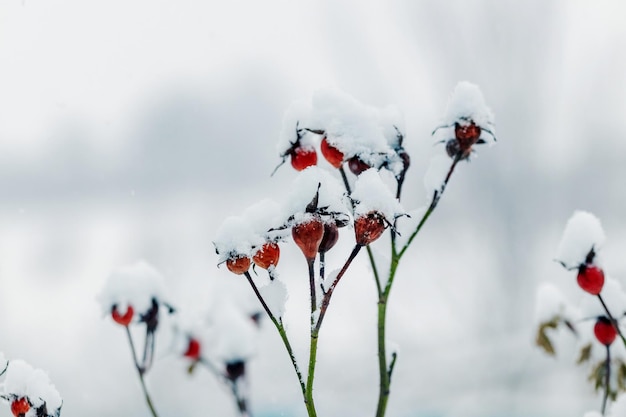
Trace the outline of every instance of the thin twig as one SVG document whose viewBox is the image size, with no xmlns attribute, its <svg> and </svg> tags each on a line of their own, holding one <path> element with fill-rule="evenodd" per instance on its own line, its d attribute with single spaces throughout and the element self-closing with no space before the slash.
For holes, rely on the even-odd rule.
<svg viewBox="0 0 626 417">
<path fill-rule="evenodd" d="M 157 413 L 150 396 L 144 379 L 144 374 L 145 370 L 139 365 L 137 357 L 134 343 L 128 326 L 125 326 L 128 339 L 130 347 L 132 352 L 133 358 L 138 374 L 140 382 L 145 398 L 147 404 L 153 416 L 154 417 L 158 417 Z"/>
<path fill-rule="evenodd" d="M 619 323 L 613 316 L 609 310 L 601 295 L 602 294 L 598 294 L 598 297 L 607 315 L 613 324 L 621 339 L 625 347 L 626 347 L 626 339 L 622 333 L 619 327 Z"/>
<path fill-rule="evenodd" d="M 605 374 L 606 372 L 605 379 L 605 390 L 602 405 L 601 412 L 604 417 L 606 409 L 607 402 L 610 392 L 610 375 L 611 369 L 610 362 L 611 358 L 610 353 L 610 345 L 606 345 L 606 363 Z"/>
</svg>

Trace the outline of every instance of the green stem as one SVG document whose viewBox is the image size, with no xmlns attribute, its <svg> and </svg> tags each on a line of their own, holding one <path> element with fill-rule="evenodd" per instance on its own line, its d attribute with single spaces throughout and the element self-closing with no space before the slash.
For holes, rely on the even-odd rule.
<svg viewBox="0 0 626 417">
<path fill-rule="evenodd" d="M 158 415 L 152 401 L 146 386 L 144 378 L 144 371 L 142 367 L 138 363 L 135 347 L 130 331 L 128 326 L 125 326 L 126 331 L 128 338 L 129 343 L 133 356 L 134 363 L 137 370 L 140 382 L 145 398 L 147 404 L 150 410 L 153 417 L 158 417 Z"/>
<path fill-rule="evenodd" d="M 454 159 L 444 180 L 439 190 L 435 191 L 431 203 L 413 232 L 407 241 L 398 253 L 396 246 L 396 234 L 392 229 L 391 234 L 391 261 L 388 278 L 383 290 L 376 268 L 373 256 L 370 256 L 370 262 L 375 272 L 375 277 L 378 293 L 378 335 L 377 339 L 378 347 L 379 371 L 380 384 L 379 387 L 379 397 L 376 414 L 376 417 L 384 417 L 385 415 L 390 393 L 391 377 L 398 355 L 394 353 L 390 364 L 387 363 L 386 340 L 386 313 L 389 297 L 400 260 L 422 228 L 437 206 L 444 192 L 454 170 L 460 159 L 461 155 L 457 155 Z M 397 193 L 400 194 L 400 186 Z"/>
<path fill-rule="evenodd" d="M 262 305 L 268 316 L 276 328 L 290 357 L 294 369 L 298 379 L 305 402 L 306 402 L 306 390 L 303 377 L 298 365 L 292 348 L 281 318 L 277 320 L 267 305 L 248 271 L 244 273 L 255 294 Z"/>
<path fill-rule="evenodd" d="M 308 374 L 306 386 L 305 403 L 309 416 L 310 417 L 316 416 L 316 412 L 314 403 L 313 392 L 313 388 L 315 372 L 317 350 L 319 330 L 312 327 L 311 331 L 310 344 L 309 357 Z"/>
</svg>

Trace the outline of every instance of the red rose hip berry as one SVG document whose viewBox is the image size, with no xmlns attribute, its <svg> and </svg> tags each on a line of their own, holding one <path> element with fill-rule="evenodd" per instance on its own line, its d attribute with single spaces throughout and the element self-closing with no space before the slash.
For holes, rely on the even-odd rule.
<svg viewBox="0 0 626 417">
<path fill-rule="evenodd" d="M 321 142 L 320 149 L 322 153 L 325 158 L 333 167 L 338 168 L 340 167 L 343 161 L 344 155 L 341 151 L 334 146 L 328 143 L 327 137 L 324 137 Z"/>
<path fill-rule="evenodd" d="M 23 417 L 30 409 L 30 404 L 29 404 L 27 399 L 23 397 L 16 400 L 11 403 L 11 411 L 15 417 Z"/>
<path fill-rule="evenodd" d="M 291 161 L 292 167 L 298 171 L 302 171 L 308 167 L 313 166 L 317 164 L 317 153 L 313 147 L 305 146 L 298 146 L 290 152 Z"/>
<path fill-rule="evenodd" d="M 338 240 L 339 234 L 337 225 L 334 223 L 324 223 L 324 232 L 323 237 L 318 249 L 320 253 L 325 253 L 334 247 Z"/>
<path fill-rule="evenodd" d="M 111 313 L 112 317 L 115 322 L 123 326 L 128 326 L 131 322 L 133 318 L 134 314 L 134 310 L 132 306 L 128 305 L 126 310 L 124 314 L 120 313 L 116 305 L 113 305 Z"/>
<path fill-rule="evenodd" d="M 359 175 L 366 170 L 371 168 L 371 166 L 364 162 L 357 156 L 354 156 L 348 160 L 348 166 L 350 170 L 353 174 L 357 176 Z"/>
<path fill-rule="evenodd" d="M 273 242 L 266 242 L 255 254 L 252 259 L 255 264 L 263 269 L 267 269 L 271 266 L 276 266 L 278 262 L 280 254 L 280 249 L 277 243 Z"/>
<path fill-rule="evenodd" d="M 598 341 L 603 344 L 607 346 L 611 345 L 615 339 L 617 335 L 617 329 L 615 324 L 611 320 L 603 316 L 599 317 L 594 326 L 594 333 Z"/>
<path fill-rule="evenodd" d="M 365 215 L 358 217 L 355 221 L 355 231 L 356 241 L 358 245 L 364 246 L 368 245 L 380 237 L 384 231 L 386 226 L 383 215 L 379 212 L 375 211 L 371 211 Z"/>
<path fill-rule="evenodd" d="M 201 346 L 199 342 L 199 341 L 194 338 L 189 338 L 188 345 L 186 352 L 184 353 L 184 357 L 191 358 L 189 359 L 197 360 L 200 358 Z"/>
<path fill-rule="evenodd" d="M 593 295 L 599 295 L 603 287 L 605 279 L 602 269 L 594 265 L 581 265 L 578 272 L 577 281 L 579 286 L 585 291 Z"/>
<path fill-rule="evenodd" d="M 229 258 L 226 262 L 226 265 L 229 271 L 233 272 L 234 274 L 241 275 L 248 271 L 251 261 L 249 257 L 241 255 Z"/>
<path fill-rule="evenodd" d="M 313 217 L 303 222 L 295 225 L 292 229 L 292 236 L 295 242 L 301 250 L 308 261 L 313 260 L 316 256 L 324 234 L 324 223 L 317 217 Z"/>
</svg>

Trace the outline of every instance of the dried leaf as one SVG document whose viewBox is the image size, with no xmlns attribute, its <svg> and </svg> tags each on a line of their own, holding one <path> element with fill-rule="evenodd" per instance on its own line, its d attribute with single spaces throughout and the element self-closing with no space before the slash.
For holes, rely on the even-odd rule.
<svg viewBox="0 0 626 417">
<path fill-rule="evenodd" d="M 579 357 L 576 363 L 580 365 L 590 360 L 592 348 L 592 344 L 590 343 L 581 348 Z"/>
<path fill-rule="evenodd" d="M 554 356 L 556 352 L 552 343 L 546 333 L 546 329 L 556 329 L 558 326 L 561 320 L 558 315 L 551 320 L 547 322 L 541 323 L 538 329 L 535 342 L 537 346 L 541 348 L 548 354 Z"/>
</svg>

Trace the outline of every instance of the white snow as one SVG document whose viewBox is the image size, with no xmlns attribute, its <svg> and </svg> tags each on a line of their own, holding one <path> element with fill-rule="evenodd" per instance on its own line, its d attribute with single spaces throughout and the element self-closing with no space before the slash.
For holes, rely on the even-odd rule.
<svg viewBox="0 0 626 417">
<path fill-rule="evenodd" d="M 397 219 L 396 228 L 398 232 L 396 236 L 396 243 L 399 248 L 403 247 L 407 242 L 411 235 L 416 229 L 419 223 L 423 217 L 427 209 L 426 207 L 421 207 L 409 211 L 407 216 L 402 216 Z"/>
<path fill-rule="evenodd" d="M 19 359 L 10 361 L 7 371 L 5 380 L 0 388 L 3 394 L 8 397 L 18 398 L 27 397 L 35 408 L 42 406 L 45 402 L 49 414 L 52 413 L 62 405 L 62 399 L 59 393 L 51 382 L 48 376 L 43 370 L 34 368 L 24 361 Z"/>
<path fill-rule="evenodd" d="M 361 173 L 357 179 L 351 196 L 356 203 L 354 209 L 354 214 L 356 218 L 372 211 L 377 211 L 383 214 L 388 221 L 392 224 L 396 217 L 406 213 L 392 192 L 383 181 L 379 173 L 376 169 L 370 169 Z"/>
<path fill-rule="evenodd" d="M 264 240 L 262 237 L 254 232 L 249 222 L 244 217 L 238 216 L 227 217 L 218 230 L 214 242 L 215 246 L 219 256 L 219 263 L 224 262 L 232 256 L 240 255 L 251 256 L 252 247 L 263 244 Z"/>
<path fill-rule="evenodd" d="M 258 330 L 252 319 L 233 303 L 223 300 L 212 308 L 209 316 L 210 324 L 208 331 L 210 335 L 207 340 L 212 340 L 207 348 L 214 357 L 223 362 L 227 362 L 239 360 L 247 360 L 255 354 L 257 349 L 257 338 Z"/>
<path fill-rule="evenodd" d="M 345 195 L 345 188 L 339 181 L 328 172 L 318 167 L 313 166 L 301 171 L 295 179 L 288 197 L 284 205 L 285 217 L 292 215 L 302 215 L 305 211 L 306 207 L 313 199 L 320 183 L 319 192 L 318 207 L 327 207 L 327 211 L 341 213 L 346 216 L 349 216 L 348 201 Z"/>
<path fill-rule="evenodd" d="M 276 228 L 286 223 L 286 218 L 280 204 L 273 200 L 266 198 L 256 203 L 244 210 L 242 216 L 245 220 L 253 233 L 261 237 L 265 240 L 281 239 L 287 232 L 278 230 L 269 232 L 270 229 Z M 250 239 L 255 241 L 258 239 Z"/>
<path fill-rule="evenodd" d="M 121 311 L 126 311 L 127 305 L 132 305 L 136 313 L 141 313 L 147 311 L 151 307 L 153 298 L 160 300 L 164 300 L 165 293 L 163 279 L 162 275 L 151 265 L 143 260 L 141 260 L 131 265 L 119 268 L 112 273 L 105 283 L 104 287 L 98 297 L 100 303 L 104 314 L 110 314 L 112 305 L 117 305 Z"/>
<path fill-rule="evenodd" d="M 610 412 L 609 417 L 626 417 L 626 394 L 622 393 L 616 399 L 612 404 L 610 408 Z"/>
<path fill-rule="evenodd" d="M 557 249 L 556 260 L 563 262 L 568 267 L 574 268 L 585 262 L 585 258 L 592 248 L 597 252 L 603 245 L 606 239 L 604 231 L 598 218 L 589 212 L 583 211 L 575 211 L 568 221 Z"/>
<path fill-rule="evenodd" d="M 274 279 L 266 285 L 259 288 L 259 290 L 269 309 L 276 318 L 284 316 L 286 302 L 288 298 L 288 294 L 286 286 L 278 279 Z"/>
<path fill-rule="evenodd" d="M 580 316 L 580 312 L 569 303 L 561 291 L 554 285 L 550 283 L 541 283 L 537 290 L 535 300 L 535 323 L 539 324 L 548 322 L 558 316 L 572 321 L 577 320 Z"/>
<path fill-rule="evenodd" d="M 453 125 L 457 123 L 461 125 L 468 125 L 471 119 L 479 127 L 488 129 L 495 134 L 493 123 L 494 117 L 492 112 L 487 106 L 482 92 L 478 86 L 467 81 L 462 81 L 457 84 L 449 99 L 444 120 L 444 125 Z M 481 132 L 481 136 L 487 143 L 494 144 L 494 137 L 486 133 Z"/>
<path fill-rule="evenodd" d="M 309 100 L 297 100 L 288 108 L 283 117 L 282 129 L 279 134 L 279 139 L 277 143 L 277 150 L 279 155 L 283 155 L 297 141 L 298 137 L 296 129 L 303 129 L 310 126 L 311 104 Z M 315 136 L 303 130 L 301 132 L 302 137 L 300 143 L 304 146 L 313 146 Z"/>
<path fill-rule="evenodd" d="M 424 176 L 424 185 L 427 199 L 430 201 L 433 197 L 435 191 L 440 191 L 440 190 L 452 164 L 449 158 L 442 155 L 436 155 L 431 158 L 429 166 Z"/>
<path fill-rule="evenodd" d="M 380 109 L 378 114 L 379 118 L 379 124 L 382 128 L 384 137 L 385 137 L 389 146 L 394 149 L 399 148 L 398 138 L 399 140 L 398 133 L 399 133 L 405 136 L 405 125 L 404 116 L 398 107 L 394 105 L 390 105 L 381 109 Z"/>
</svg>

